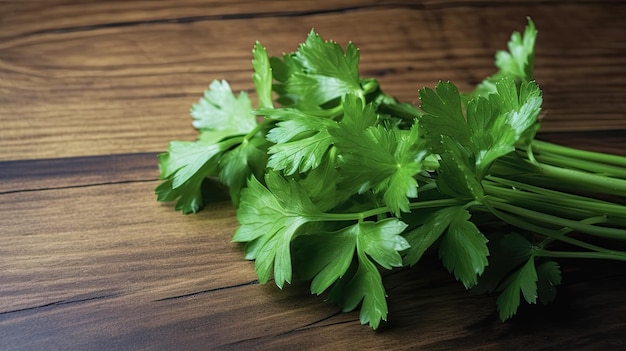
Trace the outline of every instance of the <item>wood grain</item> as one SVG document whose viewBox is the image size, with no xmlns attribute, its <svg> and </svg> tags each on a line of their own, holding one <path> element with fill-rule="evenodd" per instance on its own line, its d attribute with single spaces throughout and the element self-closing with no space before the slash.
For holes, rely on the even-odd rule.
<svg viewBox="0 0 626 351">
<path fill-rule="evenodd" d="M 7 349 L 40 349 L 46 344 L 57 348 L 102 349 L 173 348 L 196 349 L 221 346 L 225 349 L 274 348 L 287 349 L 298 343 L 303 349 L 326 348 L 351 348 L 356 340 L 375 349 L 383 347 L 440 349 L 481 348 L 488 346 L 561 347 L 575 343 L 586 344 L 593 341 L 598 348 L 619 344 L 624 326 L 625 295 L 614 291 L 624 291 L 624 270 L 614 271 L 615 264 L 570 265 L 565 277 L 567 286 L 559 291 L 559 304 L 546 308 L 537 307 L 522 309 L 519 319 L 503 325 L 495 315 L 493 298 L 469 296 L 431 257 L 417 268 L 386 276 L 391 314 L 389 323 L 377 334 L 359 324 L 356 313 L 339 314 L 335 307 L 309 294 L 304 285 L 291 286 L 280 292 L 272 283 L 262 287 L 256 283 L 252 265 L 242 259 L 241 249 L 228 241 L 236 225 L 231 207 L 223 203 L 214 204 L 199 215 L 183 217 L 154 202 L 150 192 L 155 182 L 101 185 L 1 195 L 0 224 L 5 231 L 1 237 L 0 254 L 4 261 L 1 274 L 0 326 Z M 600 331 L 593 325 L 603 325 Z"/>
<path fill-rule="evenodd" d="M 157 155 L 150 153 L 143 154 L 124 154 L 75 157 L 71 158 L 63 158 L 28 160 L 19 160 L 0 162 L 0 194 L 5 193 L 75 187 L 103 184 L 123 183 L 158 179 Z"/>
<path fill-rule="evenodd" d="M 625 3 L 621 1 L 423 1 L 329 0 L 305 1 L 141 1 L 52 0 L 46 1 L 0 1 L 0 350 L 203 350 L 212 349 L 333 350 L 340 349 L 465 350 L 617 350 L 626 347 L 626 265 L 612 262 L 564 261 L 564 282 L 555 305 L 522 307 L 517 317 L 504 324 L 498 320 L 493 296 L 472 296 L 443 269 L 436 257 L 428 256 L 417 267 L 387 273 L 384 279 L 389 296 L 390 318 L 376 333 L 358 323 L 358 312 L 342 313 L 322 296 L 311 296 L 306 285 L 297 282 L 281 291 L 273 283 L 258 285 L 252 263 L 244 260 L 242 246 L 229 242 L 238 224 L 223 187 L 213 183 L 215 200 L 197 215 L 184 216 L 155 201 L 153 190 L 159 180 L 155 154 L 164 150 L 169 140 L 195 138 L 187 111 L 212 79 L 228 79 L 236 90 L 252 91 L 250 51 L 255 40 L 261 40 L 273 55 L 293 50 L 311 28 L 343 44 L 352 39 L 361 49 L 361 75 L 378 78 L 386 91 L 415 104 L 417 88 L 450 79 L 466 90 L 493 71 L 493 53 L 504 46 L 512 30 L 522 30 L 527 15 L 532 17 L 540 31 L 536 75 L 545 93 L 545 116 L 539 138 L 581 148 L 626 155 L 626 70 Z"/>
<path fill-rule="evenodd" d="M 556 304 L 546 306 L 524 306 L 514 320 L 504 324 L 497 319 L 494 297 L 472 297 L 446 273 L 435 257 L 429 256 L 417 267 L 387 274 L 385 280 L 389 296 L 390 320 L 376 333 L 360 325 L 357 312 L 344 314 L 321 297 L 310 296 L 305 284 L 297 283 L 281 291 L 272 284 L 258 285 L 252 263 L 244 261 L 241 247 L 229 241 L 237 225 L 232 206 L 221 197 L 197 215 L 184 216 L 173 212 L 170 206 L 156 203 L 152 190 L 155 186 L 156 160 L 153 154 L 125 155 L 0 162 L 0 169 L 13 169 L 1 179 L 0 200 L 0 259 L 0 333 L 3 337 L 3 348 L 14 350 L 76 348 L 86 350 L 113 349 L 291 349 L 295 344 L 304 349 L 354 349 L 356 345 L 373 348 L 456 350 L 461 346 L 465 349 L 544 349 L 579 345 L 599 350 L 623 345 L 622 334 L 626 327 L 625 266 L 613 263 L 565 262 L 565 281 Z M 609 134 L 602 144 L 594 133 L 575 135 L 568 134 L 542 135 L 543 139 L 557 141 L 565 145 L 576 143 L 598 151 L 626 150 L 626 139 Z"/>
<path fill-rule="evenodd" d="M 178 6 L 149 2 L 111 2 L 61 3 L 39 6 L 17 3 L 1 13 L 4 39 L 0 43 L 0 159 L 46 158 L 161 151 L 171 139 L 191 140 L 196 136 L 187 113 L 190 106 L 213 79 L 228 79 L 236 91 L 252 89 L 250 51 L 255 40 L 263 41 L 272 55 L 294 50 L 312 27 L 326 37 L 344 44 L 351 39 L 361 49 L 361 75 L 379 78 L 384 89 L 403 100 L 417 104 L 417 89 L 423 86 L 433 86 L 439 80 L 452 80 L 465 90 L 493 71 L 493 55 L 496 49 L 503 49 L 511 31 L 524 29 L 526 15 L 531 15 L 540 30 L 536 76 L 544 91 L 546 118 L 542 127 L 547 131 L 626 129 L 624 89 L 626 45 L 624 39 L 626 7 L 622 3 L 584 2 L 571 4 L 526 2 L 491 6 L 487 3 L 446 2 L 436 6 L 410 2 L 372 6 L 373 2 L 305 2 L 294 9 L 273 1 L 266 7 L 254 2 L 219 6 L 200 6 L 198 2 L 184 3 Z M 237 11 L 253 14 L 263 12 L 264 16 L 230 16 Z M 291 11 L 303 11 L 300 15 L 289 15 Z M 192 20 L 174 20 L 191 16 Z M 103 11 L 110 6 L 116 11 Z"/>
<path fill-rule="evenodd" d="M 269 0 L 262 3 L 248 0 L 232 0 L 227 2 L 218 0 L 180 0 L 175 2 L 139 1 L 112 0 L 108 1 L 90 0 L 79 0 L 17 1 L 3 0 L 2 5 L 4 10 L 2 20 L 7 28 L 0 36 L 4 38 L 49 32 L 69 32 L 102 27 L 121 26 L 137 24 L 148 24 L 158 22 L 185 23 L 201 21 L 222 21 L 227 20 L 266 17 L 295 17 L 308 16 L 332 12 L 336 13 L 369 9 L 394 8 L 402 7 L 423 10 L 447 8 L 462 6 L 473 7 L 483 7 L 487 5 L 495 7 L 507 7 L 520 5 L 493 0 L 455 0 L 451 1 L 427 0 L 407 0 L 401 1 L 379 0 L 308 0 L 286 3 L 280 0 Z M 559 0 L 526 0 L 524 4 L 540 3 L 544 4 L 559 3 Z M 45 21 L 41 21 L 43 12 L 47 14 Z M 578 0 L 573 2 L 588 3 L 588 0 Z M 616 3 L 620 1 L 601 1 L 605 3 Z"/>
</svg>

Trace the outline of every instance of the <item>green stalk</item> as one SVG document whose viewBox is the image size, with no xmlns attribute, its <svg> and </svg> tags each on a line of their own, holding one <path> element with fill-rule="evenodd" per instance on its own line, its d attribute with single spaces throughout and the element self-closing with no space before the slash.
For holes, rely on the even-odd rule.
<svg viewBox="0 0 626 351">
<path fill-rule="evenodd" d="M 494 208 L 502 210 L 527 218 L 539 221 L 548 224 L 566 228 L 570 228 L 576 231 L 600 237 L 622 240 L 626 240 L 626 229 L 621 229 L 597 226 L 583 223 L 539 212 L 508 204 L 496 198 L 490 198 L 489 205 Z"/>
<path fill-rule="evenodd" d="M 544 188 L 530 184 L 491 175 L 484 178 L 487 180 L 512 188 L 521 189 L 530 192 L 543 195 L 548 199 L 556 197 L 566 199 L 576 200 L 586 202 L 587 204 L 591 203 L 595 206 L 611 205 L 621 207 L 621 205 L 606 201 L 570 193 L 551 189 Z"/>
<path fill-rule="evenodd" d="M 276 120 L 266 118 L 264 119 L 263 119 L 261 123 L 257 123 L 257 124 L 254 129 L 244 136 L 244 141 L 248 141 L 252 138 L 259 132 L 268 125 L 272 123 L 276 122 Z"/>
<path fill-rule="evenodd" d="M 535 169 L 536 174 L 559 180 L 560 182 L 569 183 L 570 187 L 573 186 L 583 191 L 593 191 L 601 193 L 626 197 L 626 180 L 608 177 L 575 170 L 567 168 L 558 167 L 540 163 L 533 163 L 527 160 L 526 162 Z"/>
<path fill-rule="evenodd" d="M 538 211 L 555 215 L 562 216 L 569 218 L 586 218 L 597 214 L 591 208 L 583 206 L 577 206 L 560 201 L 560 199 L 550 199 L 541 195 L 525 192 L 520 190 L 505 188 L 483 183 L 483 187 L 487 196 L 494 196 L 502 200 L 502 201 L 527 208 L 532 208 Z M 555 203 L 551 201 L 556 201 L 561 203 Z"/>
<path fill-rule="evenodd" d="M 626 157 L 617 155 L 603 153 L 576 149 L 535 139 L 532 141 L 533 151 L 540 153 L 546 151 L 555 154 L 566 156 L 608 164 L 610 164 L 622 167 L 626 167 Z"/>
<path fill-rule="evenodd" d="M 441 199 L 437 200 L 420 201 L 409 204 L 409 208 L 412 210 L 424 208 L 442 207 L 449 206 L 454 206 L 463 205 L 467 204 L 467 201 L 460 200 L 456 199 Z"/>
<path fill-rule="evenodd" d="M 436 171 L 440 166 L 439 162 L 435 156 L 431 154 L 426 157 L 422 160 L 422 164 L 424 168 L 425 169 L 431 171 Z"/>
<path fill-rule="evenodd" d="M 542 249 L 537 249 L 533 251 L 533 255 L 536 256 L 558 258 L 577 258 L 600 259 L 609 259 L 613 260 L 626 261 L 626 253 L 618 252 L 588 252 L 566 251 L 553 251 Z"/>
<path fill-rule="evenodd" d="M 604 217 L 591 217 L 580 221 L 581 223 L 590 224 L 598 224 L 602 223 L 607 219 Z M 559 240 L 556 237 L 552 236 L 546 238 L 537 245 L 541 248 L 545 247 L 555 240 Z M 557 235 L 564 236 L 573 231 L 569 228 L 562 228 L 562 229 L 558 231 Z"/>
<path fill-rule="evenodd" d="M 485 179 L 483 182 L 483 187 L 488 194 L 493 194 L 509 200 L 532 201 L 533 205 L 545 206 L 557 210 L 561 209 L 569 211 L 572 210 L 581 212 L 607 215 L 614 216 L 626 219 L 626 206 L 616 204 L 599 200 L 574 195 L 570 196 L 564 196 L 569 194 L 547 189 L 542 189 L 531 185 L 527 186 L 522 183 L 503 180 L 495 178 L 494 182 L 513 183 L 516 189 L 489 184 Z"/>
<path fill-rule="evenodd" d="M 539 154 L 535 153 L 534 156 L 537 161 L 546 164 L 585 171 L 599 175 L 605 176 L 616 177 L 622 179 L 626 179 L 626 168 L 600 163 L 593 161 L 555 154 L 545 153 L 541 153 Z"/>
<path fill-rule="evenodd" d="M 377 105 L 377 109 L 378 111 L 404 120 L 407 124 L 412 125 L 418 117 L 419 117 L 423 114 L 417 107 L 409 103 L 399 101 L 394 97 L 385 93 L 378 87 L 378 89 L 372 99 L 372 102 Z"/>
<path fill-rule="evenodd" d="M 577 239 L 566 236 L 565 233 L 573 231 L 567 227 L 560 230 L 553 230 L 525 221 L 519 217 L 507 214 L 496 209 L 492 209 L 491 212 L 497 217 L 505 222 L 522 229 L 541 234 L 553 239 L 561 241 L 568 244 L 592 251 L 605 252 L 612 251 Z"/>
<path fill-rule="evenodd" d="M 362 220 L 366 218 L 388 213 L 391 211 L 388 207 L 385 206 L 376 208 L 360 212 L 346 213 L 324 213 L 320 216 L 314 219 L 317 221 L 347 221 Z M 409 204 L 409 208 L 412 210 L 416 209 L 425 208 L 441 207 L 462 205 L 467 202 L 455 199 L 440 199 L 436 200 L 421 201 Z"/>
</svg>

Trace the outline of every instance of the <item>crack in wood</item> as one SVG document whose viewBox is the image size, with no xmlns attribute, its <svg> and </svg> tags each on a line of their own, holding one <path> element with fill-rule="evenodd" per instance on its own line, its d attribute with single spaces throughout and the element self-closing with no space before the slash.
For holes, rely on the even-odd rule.
<svg viewBox="0 0 626 351">
<path fill-rule="evenodd" d="M 5 191 L 0 191 L 0 195 L 3 195 L 17 193 L 33 192 L 42 191 L 54 190 L 71 189 L 91 187 L 111 185 L 121 184 L 144 183 L 154 182 L 159 180 L 157 177 L 152 179 L 127 180 L 121 181 L 104 182 L 98 183 L 94 183 L 75 185 L 66 186 L 50 187 L 36 188 L 20 189 Z"/>
<path fill-rule="evenodd" d="M 260 340 L 265 340 L 276 339 L 293 334 L 306 331 L 317 328 L 324 328 L 344 324 L 358 322 L 358 319 L 351 319 L 328 324 L 323 326 L 301 327 L 281 333 L 275 335 L 271 335 L 264 337 L 262 336 L 243 339 L 230 342 L 220 345 L 221 348 L 228 347 L 237 347 L 242 346 L 242 348 L 246 348 L 242 345 L 252 342 Z M 330 318 L 336 315 L 342 313 L 338 313 L 333 315 L 326 318 L 321 319 L 320 321 Z"/>
<path fill-rule="evenodd" d="M 209 289 L 194 292 L 185 294 L 167 297 L 155 300 L 152 302 L 159 302 L 191 297 L 208 293 L 242 287 L 259 284 L 259 280 L 253 280 L 247 282 L 226 286 Z"/>
<path fill-rule="evenodd" d="M 158 162 L 156 156 L 157 152 L 85 156 L 63 158 L 22 160 L 0 161 L 0 195 L 33 191 L 65 189 L 115 184 L 150 182 L 158 180 Z"/>
<path fill-rule="evenodd" d="M 344 324 L 359 322 L 358 318 L 343 320 L 319 326 L 314 324 L 317 324 L 341 314 L 343 314 L 340 310 L 330 315 L 300 327 L 277 334 L 273 335 L 269 335 L 265 337 L 256 337 L 248 338 L 230 342 L 225 344 L 220 345 L 220 347 L 235 347 L 258 340 L 268 339 L 278 339 L 282 337 L 319 328 L 325 328 L 334 326 Z"/>
<path fill-rule="evenodd" d="M 15 313 L 30 311 L 42 309 L 49 307 L 61 306 L 86 302 L 107 299 L 117 297 L 120 295 L 118 294 L 106 294 L 108 295 L 103 295 L 87 297 L 83 298 L 73 299 L 60 300 L 48 303 L 35 306 L 26 307 L 18 309 L 5 311 L 0 311 L 0 316 L 3 316 Z"/>
<path fill-rule="evenodd" d="M 294 329 L 281 333 L 271 336 L 271 338 L 277 338 L 288 335 L 305 331 L 312 329 L 319 328 L 323 328 L 328 326 L 332 326 L 342 324 L 356 322 L 360 320 L 357 318 L 345 320 L 334 322 L 324 325 L 317 325 L 334 317 L 345 314 L 340 310 L 328 316 L 324 317 L 312 322 Z"/>
</svg>

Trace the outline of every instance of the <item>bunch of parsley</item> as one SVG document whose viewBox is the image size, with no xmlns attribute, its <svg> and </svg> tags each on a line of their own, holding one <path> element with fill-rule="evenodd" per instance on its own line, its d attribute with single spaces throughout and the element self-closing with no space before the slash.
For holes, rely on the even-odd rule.
<svg viewBox="0 0 626 351">
<path fill-rule="evenodd" d="M 436 250 L 444 266 L 467 288 L 477 293 L 498 293 L 497 305 L 502 321 L 514 316 L 522 298 L 529 303 L 552 301 L 562 278 L 559 266 L 552 258 L 593 258 L 626 260 L 626 253 L 594 245 L 594 237 L 616 240 L 626 240 L 626 206 L 618 202 L 626 198 L 626 157 L 583 151 L 536 140 L 543 95 L 533 76 L 534 48 L 537 31 L 530 20 L 523 34 L 513 33 L 507 50 L 496 53 L 497 73 L 483 81 L 473 92 L 461 94 L 450 81 L 419 90 L 420 108 L 401 102 L 383 92 L 376 80 L 358 76 L 359 51 L 351 42 L 344 49 L 335 42 L 322 40 L 313 30 L 295 52 L 272 58 L 258 41 L 253 50 L 253 79 L 259 104 L 255 109 L 245 91 L 235 96 L 227 82 L 215 80 L 191 111 L 194 126 L 200 132 L 197 141 L 171 141 L 167 152 L 159 155 L 161 183 L 156 189 L 159 201 L 176 201 L 175 208 L 185 213 L 197 212 L 206 200 L 202 182 L 213 176 L 228 186 L 240 225 L 232 240 L 245 243 L 245 258 L 253 261 L 261 284 L 273 279 L 280 289 L 295 278 L 310 281 L 312 294 L 325 293 L 347 312 L 360 306 L 360 321 L 376 329 L 388 312 L 381 270 L 416 265 L 427 250 Z M 616 202 L 605 200 L 607 194 Z"/>
</svg>

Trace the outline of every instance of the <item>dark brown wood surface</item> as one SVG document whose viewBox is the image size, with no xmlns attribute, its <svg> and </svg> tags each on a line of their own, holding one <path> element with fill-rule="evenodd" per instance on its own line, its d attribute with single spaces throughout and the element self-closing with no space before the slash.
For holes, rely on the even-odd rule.
<svg viewBox="0 0 626 351">
<path fill-rule="evenodd" d="M 251 46 L 259 39 L 273 56 L 295 49 L 311 28 L 343 45 L 351 40 L 361 49 L 361 75 L 377 78 L 385 90 L 405 101 L 417 103 L 417 89 L 449 79 L 465 90 L 493 71 L 493 53 L 504 48 L 511 31 L 522 29 L 530 15 L 539 29 L 535 74 L 545 98 L 541 138 L 573 146 L 626 155 L 626 4 L 622 1 L 403 1 L 345 0 L 289 1 L 0 1 L 0 350 L 278 349 L 350 349 L 515 350 L 562 349 L 618 350 L 626 347 L 626 264 L 610 262 L 564 261 L 564 283 L 553 306 L 524 306 L 513 320 L 503 324 L 497 319 L 494 296 L 471 296 L 447 274 L 434 257 L 417 267 L 387 274 L 385 278 L 390 304 L 390 319 L 376 333 L 358 323 L 358 312 L 344 313 L 298 284 L 280 290 L 271 284 L 258 285 L 252 263 L 244 261 L 241 247 L 229 241 L 237 226 L 232 206 L 223 195 L 197 215 L 184 216 L 154 199 L 158 173 L 155 154 L 164 150 L 171 139 L 192 140 L 195 136 L 187 111 L 213 79 L 227 79 L 235 90 L 251 91 Z"/>
</svg>

